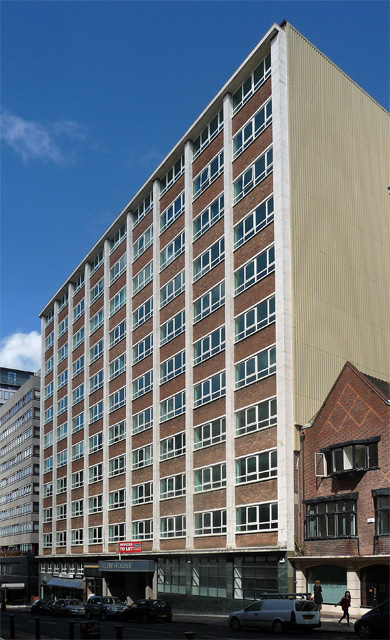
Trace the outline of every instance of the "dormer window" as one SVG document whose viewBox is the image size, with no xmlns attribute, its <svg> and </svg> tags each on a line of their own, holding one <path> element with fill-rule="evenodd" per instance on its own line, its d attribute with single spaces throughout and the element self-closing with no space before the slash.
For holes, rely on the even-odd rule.
<svg viewBox="0 0 390 640">
<path fill-rule="evenodd" d="M 363 471 L 378 467 L 378 446 L 379 436 L 365 440 L 345 442 L 320 450 L 325 457 L 325 463 L 326 475 L 330 475 Z"/>
</svg>

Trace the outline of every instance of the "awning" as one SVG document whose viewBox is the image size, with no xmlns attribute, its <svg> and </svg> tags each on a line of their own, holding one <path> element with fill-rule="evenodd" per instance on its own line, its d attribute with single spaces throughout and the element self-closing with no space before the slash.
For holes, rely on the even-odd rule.
<svg viewBox="0 0 390 640">
<path fill-rule="evenodd" d="M 52 578 L 47 584 L 47 586 L 54 587 L 61 587 L 78 589 L 83 587 L 81 586 L 84 580 L 77 578 L 78 579 L 57 578 Z"/>
<path fill-rule="evenodd" d="M 2 583 L 0 586 L 0 588 L 15 589 L 21 589 L 25 588 L 25 583 Z"/>
</svg>

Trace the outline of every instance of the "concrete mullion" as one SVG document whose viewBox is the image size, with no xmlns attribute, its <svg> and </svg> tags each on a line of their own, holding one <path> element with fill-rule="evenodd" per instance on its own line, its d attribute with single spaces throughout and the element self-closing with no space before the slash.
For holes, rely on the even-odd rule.
<svg viewBox="0 0 390 640">
<path fill-rule="evenodd" d="M 159 493 L 160 483 L 159 453 L 160 447 L 160 378 L 159 374 L 160 366 L 160 282 L 159 262 L 160 242 L 159 228 L 160 224 L 160 183 L 156 179 L 153 184 L 153 550 L 158 551 L 160 547 L 160 534 L 159 530 L 160 516 L 160 497 Z"/>
</svg>

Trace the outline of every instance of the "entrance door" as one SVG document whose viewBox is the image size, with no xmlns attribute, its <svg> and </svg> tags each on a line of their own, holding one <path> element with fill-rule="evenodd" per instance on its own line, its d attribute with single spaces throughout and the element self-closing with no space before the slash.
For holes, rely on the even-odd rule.
<svg viewBox="0 0 390 640">
<path fill-rule="evenodd" d="M 360 572 L 361 586 L 361 602 L 362 606 L 370 607 L 374 607 L 389 599 L 389 573 L 388 566 L 384 565 L 371 565 L 373 566 L 363 567 Z"/>
</svg>

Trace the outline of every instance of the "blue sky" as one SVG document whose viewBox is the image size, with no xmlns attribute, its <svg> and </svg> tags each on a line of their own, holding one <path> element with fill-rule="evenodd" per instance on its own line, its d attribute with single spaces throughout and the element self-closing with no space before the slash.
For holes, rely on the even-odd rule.
<svg viewBox="0 0 390 640">
<path fill-rule="evenodd" d="M 385 108 L 389 109 L 389 3 L 385 1 L 251 1 L 101 1 L 16 2 L 1 1 L 1 156 L 1 320 L 0 365 L 25 367 L 37 366 L 39 322 L 38 314 L 101 235 L 273 23 L 287 20 Z"/>
</svg>

